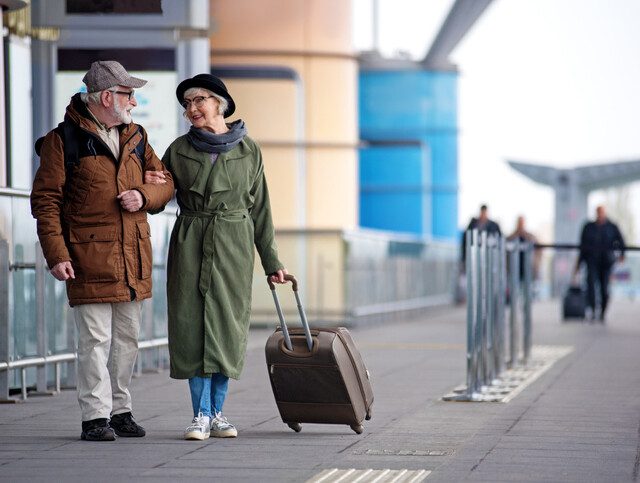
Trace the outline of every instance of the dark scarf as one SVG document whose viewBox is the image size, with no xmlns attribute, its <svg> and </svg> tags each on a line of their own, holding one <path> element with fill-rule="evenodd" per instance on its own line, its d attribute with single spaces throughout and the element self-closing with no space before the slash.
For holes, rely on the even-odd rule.
<svg viewBox="0 0 640 483">
<path fill-rule="evenodd" d="M 204 129 L 196 128 L 192 126 L 187 134 L 187 138 L 192 146 L 199 151 L 210 153 L 220 153 L 229 151 L 241 142 L 247 132 L 244 121 L 238 120 L 228 124 L 229 129 L 226 133 L 220 134 L 216 134 L 210 131 Z"/>
</svg>

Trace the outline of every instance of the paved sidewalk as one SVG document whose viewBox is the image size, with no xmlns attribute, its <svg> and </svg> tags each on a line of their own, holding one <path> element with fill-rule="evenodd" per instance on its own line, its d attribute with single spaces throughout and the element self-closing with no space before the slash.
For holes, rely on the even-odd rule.
<svg viewBox="0 0 640 483">
<path fill-rule="evenodd" d="M 180 436 L 191 418 L 186 382 L 170 380 L 167 373 L 147 374 L 133 381 L 134 415 L 147 430 L 146 438 L 103 443 L 80 442 L 80 415 L 73 390 L 51 397 L 34 397 L 24 404 L 0 405 L 0 481 L 141 481 L 304 482 L 326 470 L 339 469 L 323 481 L 334 481 L 344 469 L 407 470 L 426 482 L 477 481 L 619 482 L 638 481 L 640 413 L 640 303 L 614 300 L 607 325 L 560 322 L 557 302 L 534 305 L 534 345 L 570 345 L 574 349 L 508 403 L 468 403 L 444 402 L 440 398 L 465 380 L 465 317 L 462 308 L 430 312 L 412 321 L 354 329 L 352 333 L 371 372 L 375 395 L 372 420 L 365 423 L 365 432 L 358 436 L 347 427 L 305 424 L 301 433 L 295 433 L 280 421 L 268 381 L 262 348 L 269 331 L 252 330 L 246 370 L 241 381 L 231 383 L 225 414 L 239 429 L 239 438 L 201 442 L 183 441 Z M 380 473 L 370 472 L 363 482 Z"/>
</svg>

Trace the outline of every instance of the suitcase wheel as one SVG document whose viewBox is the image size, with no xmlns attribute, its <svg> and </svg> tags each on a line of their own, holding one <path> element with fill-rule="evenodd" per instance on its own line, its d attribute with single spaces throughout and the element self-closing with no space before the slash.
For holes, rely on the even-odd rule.
<svg viewBox="0 0 640 483">
<path fill-rule="evenodd" d="M 300 432 L 302 429 L 302 427 L 300 423 L 287 423 L 289 428 L 290 428 L 296 432 Z"/>
<path fill-rule="evenodd" d="M 369 408 L 366 413 L 365 418 L 366 420 L 370 420 L 372 416 L 372 412 L 371 408 Z"/>
<path fill-rule="evenodd" d="M 350 425 L 351 429 L 357 434 L 361 434 L 363 431 L 363 426 L 361 425 Z"/>
</svg>

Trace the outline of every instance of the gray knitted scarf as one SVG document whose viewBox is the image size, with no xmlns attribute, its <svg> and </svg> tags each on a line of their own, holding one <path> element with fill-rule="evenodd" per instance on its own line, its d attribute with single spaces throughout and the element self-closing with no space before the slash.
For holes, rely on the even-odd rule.
<svg viewBox="0 0 640 483">
<path fill-rule="evenodd" d="M 229 129 L 226 133 L 220 134 L 216 134 L 204 129 L 196 128 L 192 126 L 187 134 L 187 138 L 191 144 L 196 150 L 209 153 L 220 153 L 229 151 L 234 147 L 239 144 L 247 133 L 244 121 L 238 120 L 228 124 Z"/>
</svg>

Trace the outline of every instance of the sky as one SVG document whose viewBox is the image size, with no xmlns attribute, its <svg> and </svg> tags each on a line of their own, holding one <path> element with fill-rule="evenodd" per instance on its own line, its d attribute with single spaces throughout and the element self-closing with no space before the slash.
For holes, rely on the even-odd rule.
<svg viewBox="0 0 640 483">
<path fill-rule="evenodd" d="M 459 70 L 459 168 L 460 176 L 459 223 L 461 227 L 477 212 L 480 204 L 488 203 L 492 217 L 501 223 L 504 231 L 511 231 L 519 214 L 526 215 L 529 228 L 547 241 L 552 241 L 553 190 L 532 182 L 508 167 L 506 158 L 567 168 L 580 165 L 640 159 L 640 138 L 638 131 L 640 114 L 640 0 L 494 0 L 453 52 L 451 58 Z M 401 52 L 416 59 L 423 57 L 453 0 L 379 0 L 379 48 L 384 55 L 391 56 Z M 366 49 L 372 46 L 371 0 L 355 0 L 355 42 L 358 49 Z M 630 187 L 630 204 L 636 220 L 640 220 L 640 182 Z M 597 204 L 607 201 L 605 192 L 596 192 L 589 197 L 589 214 Z M 640 232 L 629 234 L 637 244 Z"/>
</svg>

